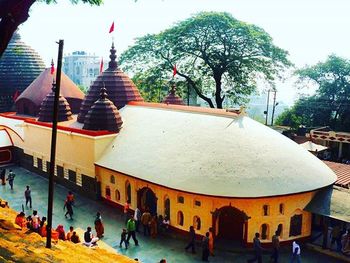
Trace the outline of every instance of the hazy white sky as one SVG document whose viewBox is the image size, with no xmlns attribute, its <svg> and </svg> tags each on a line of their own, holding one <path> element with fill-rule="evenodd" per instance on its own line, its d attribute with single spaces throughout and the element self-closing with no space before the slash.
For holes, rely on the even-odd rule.
<svg viewBox="0 0 350 263">
<path fill-rule="evenodd" d="M 31 10 L 29 19 L 19 28 L 23 41 L 33 47 L 43 58 L 48 67 L 52 58 L 57 61 L 57 46 L 54 42 L 61 38 L 65 40 L 64 53 L 70 53 L 77 50 L 83 50 L 103 57 L 107 60 L 111 43 L 111 34 L 107 34 L 111 23 L 115 21 L 114 37 L 118 55 L 133 43 L 134 39 L 149 33 L 156 33 L 171 26 L 176 22 L 187 18 L 191 15 L 201 11 L 225 11 L 231 13 L 236 19 L 255 24 L 265 29 L 272 37 L 276 45 L 290 52 L 290 60 L 298 67 L 310 65 L 326 59 L 329 54 L 333 53 L 350 59 L 349 37 L 350 17 L 350 1 L 346 0 L 191 0 L 131 0 L 104 0 L 104 4 L 99 7 L 83 4 L 73 5 L 67 0 L 57 0 L 58 4 L 47 5 L 43 3 L 35 3 Z M 278 83 L 279 99 L 291 104 L 296 94 L 291 79 L 285 83 Z"/>
</svg>

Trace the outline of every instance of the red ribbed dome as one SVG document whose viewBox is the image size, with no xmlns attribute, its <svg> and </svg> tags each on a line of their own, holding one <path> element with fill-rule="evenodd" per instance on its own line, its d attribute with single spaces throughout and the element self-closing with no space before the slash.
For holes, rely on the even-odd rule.
<svg viewBox="0 0 350 263">
<path fill-rule="evenodd" d="M 165 99 L 164 98 L 163 103 L 167 104 L 184 105 L 184 103 L 182 99 L 178 96 L 174 93 L 176 93 L 176 89 L 175 84 L 174 84 L 171 89 L 169 93 Z"/>
<path fill-rule="evenodd" d="M 105 87 L 109 98 L 118 109 L 124 107 L 128 102 L 133 101 L 144 101 L 140 94 L 137 88 L 130 78 L 121 70 L 118 67 L 116 60 L 116 51 L 114 48 L 114 44 L 112 44 L 109 66 L 110 67 L 99 76 L 97 78 L 90 87 L 82 103 L 78 117 L 78 122 L 84 123 L 85 117 L 91 107 L 99 98 L 101 88 Z"/>
<path fill-rule="evenodd" d="M 53 116 L 54 99 L 55 95 L 54 90 L 54 85 L 56 84 L 53 84 L 53 88 L 51 93 L 48 94 L 42 102 L 40 108 L 38 121 L 47 122 L 52 122 Z M 61 95 L 59 96 L 58 105 L 58 122 L 65 121 L 72 119 L 72 114 L 71 109 L 66 99 Z"/>
<path fill-rule="evenodd" d="M 85 117 L 83 129 L 90 130 L 106 130 L 114 132 L 119 132 L 122 126 L 122 120 L 118 110 L 114 104 L 107 97 L 106 89 L 102 87 L 100 94 L 100 98 L 93 105 Z"/>
</svg>

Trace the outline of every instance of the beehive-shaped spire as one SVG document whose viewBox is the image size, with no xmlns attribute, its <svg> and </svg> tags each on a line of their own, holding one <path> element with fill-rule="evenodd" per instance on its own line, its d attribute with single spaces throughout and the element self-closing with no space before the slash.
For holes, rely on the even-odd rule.
<svg viewBox="0 0 350 263">
<path fill-rule="evenodd" d="M 107 98 L 106 88 L 104 86 L 100 91 L 100 97 L 92 106 L 85 117 L 83 129 L 90 130 L 105 130 L 113 132 L 119 132 L 122 126 L 122 121 L 121 117 L 117 108 L 112 101 Z"/>
<path fill-rule="evenodd" d="M 173 84 L 171 89 L 169 93 L 165 99 L 164 98 L 163 103 L 170 104 L 180 105 L 184 105 L 183 101 L 180 97 L 176 95 L 176 88 L 175 84 Z"/>
<path fill-rule="evenodd" d="M 52 92 L 49 93 L 42 102 L 40 108 L 38 121 L 47 122 L 52 122 L 53 115 L 53 111 L 55 94 L 54 89 L 55 91 L 55 83 L 53 83 L 52 86 Z M 58 122 L 65 121 L 72 119 L 72 114 L 71 109 L 66 99 L 61 95 L 59 96 L 58 107 Z"/>
<path fill-rule="evenodd" d="M 109 98 L 118 109 L 124 107 L 128 102 L 133 101 L 144 101 L 140 94 L 137 88 L 130 78 L 122 71 L 118 67 L 116 59 L 116 51 L 114 47 L 114 43 L 113 42 L 110 51 L 110 60 L 108 69 L 106 70 L 100 75 L 97 78 L 90 87 L 82 103 L 78 117 L 78 122 L 83 123 L 88 112 L 95 101 L 99 99 L 100 89 L 105 86 Z"/>
</svg>

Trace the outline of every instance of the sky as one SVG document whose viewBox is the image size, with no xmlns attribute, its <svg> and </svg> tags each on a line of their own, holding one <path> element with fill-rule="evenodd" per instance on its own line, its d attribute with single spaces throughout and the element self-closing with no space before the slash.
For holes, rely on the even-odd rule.
<svg viewBox="0 0 350 263">
<path fill-rule="evenodd" d="M 113 36 L 118 55 L 124 51 L 133 44 L 135 39 L 149 33 L 157 33 L 201 11 L 223 11 L 231 13 L 236 19 L 261 27 L 273 38 L 274 44 L 288 51 L 290 59 L 296 68 L 312 65 L 327 58 L 331 53 L 350 59 L 349 37 L 350 17 L 348 13 L 350 9 L 350 1 L 342 0 L 200 0 L 105 0 L 102 6 L 92 6 L 81 3 L 74 5 L 67 0 L 57 0 L 57 4 L 46 5 L 42 2 L 35 3 L 31 9 L 29 18 L 20 28 L 20 33 L 24 42 L 36 50 L 44 60 L 45 64 L 49 66 L 51 59 L 57 60 L 57 40 L 64 39 L 64 53 L 66 54 L 81 50 L 104 58 L 104 61 L 108 61 L 109 51 Z M 283 82 L 277 82 L 278 100 L 291 105 L 297 96 L 298 91 L 294 84 L 296 78 L 288 78 Z M 110 35 L 108 31 L 113 21 L 115 22 L 115 31 Z"/>
</svg>

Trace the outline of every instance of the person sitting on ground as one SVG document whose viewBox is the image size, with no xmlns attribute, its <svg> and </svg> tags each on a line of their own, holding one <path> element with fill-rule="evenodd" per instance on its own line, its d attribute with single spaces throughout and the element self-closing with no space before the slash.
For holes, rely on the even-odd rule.
<svg viewBox="0 0 350 263">
<path fill-rule="evenodd" d="M 66 237 L 63 225 L 58 225 L 56 229 L 56 230 L 58 233 L 58 238 L 61 240 L 65 241 L 66 239 Z"/>
<path fill-rule="evenodd" d="M 70 232 L 67 232 L 66 236 L 66 240 L 70 241 L 74 231 L 72 230 L 74 230 L 73 226 L 70 226 L 69 231 Z"/>
<path fill-rule="evenodd" d="M 120 247 L 121 249 L 123 241 L 125 245 L 126 250 L 128 247 L 127 238 L 126 234 L 127 236 L 127 232 L 125 228 L 122 230 L 121 236 Z"/>
<path fill-rule="evenodd" d="M 76 243 L 74 244 L 80 243 L 80 239 L 78 235 L 77 235 L 75 231 L 74 230 L 70 239 L 71 242 Z"/>
<path fill-rule="evenodd" d="M 32 216 L 28 216 L 26 219 L 27 223 L 27 228 L 32 230 Z"/>
<path fill-rule="evenodd" d="M 25 217 L 25 213 L 24 212 L 20 212 L 16 217 L 15 219 L 15 223 L 21 227 L 23 229 L 27 228 L 27 221 Z"/>
<path fill-rule="evenodd" d="M 84 234 L 84 245 L 88 246 L 89 247 L 97 245 L 97 240 L 98 242 L 99 238 L 93 236 L 93 234 L 91 232 L 91 227 L 87 227 L 87 231 Z"/>
<path fill-rule="evenodd" d="M 161 259 L 159 263 L 166 263 L 166 259 Z"/>
<path fill-rule="evenodd" d="M 36 210 L 33 211 L 32 222 L 32 229 L 37 232 L 38 232 L 40 225 L 40 219 Z"/>
<path fill-rule="evenodd" d="M 47 226 L 46 217 L 42 217 L 40 224 L 39 230 L 39 234 L 43 237 L 46 237 L 47 236 L 47 232 L 46 227 Z"/>
</svg>

